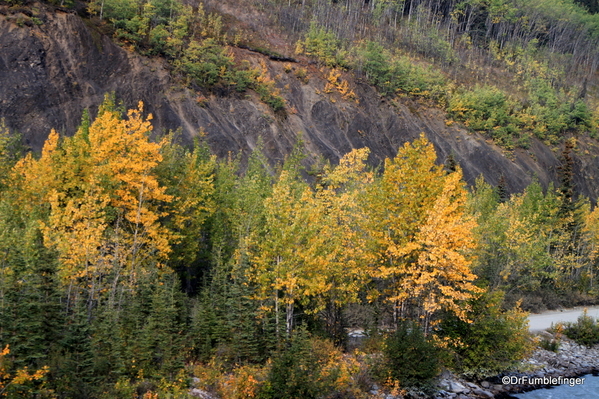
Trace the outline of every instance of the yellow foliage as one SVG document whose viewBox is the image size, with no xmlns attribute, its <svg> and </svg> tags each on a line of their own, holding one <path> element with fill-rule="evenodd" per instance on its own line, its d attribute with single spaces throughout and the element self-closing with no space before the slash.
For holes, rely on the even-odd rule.
<svg viewBox="0 0 599 399">
<path fill-rule="evenodd" d="M 7 362 L 7 356 L 11 353 L 8 344 L 0 352 L 0 397 L 6 397 L 10 387 L 18 385 L 21 386 L 26 385 L 31 382 L 41 381 L 49 371 L 49 366 L 44 366 L 40 369 L 33 372 L 28 371 L 27 367 L 18 370 L 13 374 L 9 373 Z M 19 393 L 25 395 L 34 393 L 28 390 L 24 390 L 19 386 Z"/>
<path fill-rule="evenodd" d="M 49 212 L 47 220 L 41 223 L 45 246 L 58 250 L 60 261 L 59 274 L 65 284 L 79 281 L 92 292 L 103 289 L 97 285 L 108 274 L 116 274 L 115 278 L 126 275 L 133 284 L 142 264 L 164 261 L 171 250 L 172 233 L 161 224 L 160 219 L 167 215 L 165 208 L 173 199 L 159 183 L 153 169 L 163 160 L 160 151 L 165 142 L 155 143 L 149 141 L 151 115 L 146 119 L 142 117 L 143 106 L 140 102 L 137 109 L 129 110 L 125 119 L 106 105 L 102 106 L 97 118 L 88 129 L 80 129 L 73 137 L 60 139 L 58 134 L 52 130 L 44 146 L 40 160 L 27 156 L 12 169 L 20 190 L 29 206 L 46 208 Z"/>
<path fill-rule="evenodd" d="M 337 90 L 341 95 L 343 99 L 350 100 L 354 100 L 358 102 L 357 98 L 353 90 L 350 89 L 349 84 L 347 80 L 341 80 L 341 71 L 335 68 L 336 69 L 332 69 L 327 77 L 327 82 L 323 91 L 328 94 L 333 92 L 333 90 Z"/>
<path fill-rule="evenodd" d="M 371 271 L 372 277 L 385 280 L 387 300 L 393 305 L 395 318 L 417 315 L 427 329 L 431 324 L 434 313 L 441 309 L 452 311 L 461 317 L 465 317 L 464 303 L 479 291 L 472 283 L 475 277 L 470 268 L 472 258 L 471 251 L 475 245 L 472 230 L 476 223 L 465 214 L 466 191 L 461 180 L 461 170 L 447 175 L 443 168 L 435 163 L 437 154 L 432 146 L 423 135 L 418 139 L 401 147 L 395 160 L 386 160 L 385 171 L 381 180 L 370 188 L 367 198 L 368 211 L 370 216 L 368 228 L 378 251 L 378 266 Z"/>
<path fill-rule="evenodd" d="M 333 303 L 338 305 L 356 300 L 358 292 L 368 277 L 367 265 L 373 260 L 371 254 L 366 248 L 367 236 L 364 231 L 356 228 L 366 218 L 359 205 L 358 197 L 372 179 L 372 174 L 366 171 L 365 161 L 369 152 L 366 148 L 353 151 L 342 158 L 338 167 L 325 169 L 322 179 L 323 185 L 317 187 L 315 191 L 297 180 L 284 170 L 274 187 L 272 197 L 265 200 L 267 236 L 256 239 L 256 251 L 248 277 L 259 285 L 257 300 L 273 299 L 275 311 L 279 310 L 279 303 L 285 304 L 288 320 L 296 302 L 312 303 L 305 311 L 312 313 L 320 311 L 328 304 Z M 264 309 L 272 310 L 270 306 Z"/>
<path fill-rule="evenodd" d="M 235 368 L 233 372 L 222 376 L 219 381 L 217 390 L 221 398 L 236 399 L 249 399 L 256 398 L 262 385 L 268 376 L 268 367 L 252 366 L 247 365 Z"/>
<path fill-rule="evenodd" d="M 467 193 L 461 180 L 462 174 L 459 170 L 447 176 L 443 190 L 428 213 L 427 218 L 416 237 L 416 241 L 419 245 L 417 262 L 411 264 L 407 269 L 407 273 L 404 277 L 404 286 L 413 298 L 422 298 L 424 311 L 429 314 L 441 309 L 449 310 L 465 320 L 467 308 L 463 304 L 481 290 L 472 284 L 476 277 L 471 270 L 472 257 L 469 253 L 476 245 L 473 233 L 476 224 L 472 217 L 465 215 L 465 206 Z"/>
<path fill-rule="evenodd" d="M 599 207 L 595 207 L 593 211 L 587 214 L 584 221 L 583 233 L 590 247 L 589 256 L 590 260 L 588 269 L 584 272 L 592 282 L 595 273 L 594 266 L 599 258 Z"/>
</svg>

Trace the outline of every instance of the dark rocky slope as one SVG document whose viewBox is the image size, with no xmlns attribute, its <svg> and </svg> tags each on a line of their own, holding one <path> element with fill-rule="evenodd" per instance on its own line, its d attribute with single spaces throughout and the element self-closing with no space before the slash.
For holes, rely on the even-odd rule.
<svg viewBox="0 0 599 399">
<path fill-rule="evenodd" d="M 263 60 L 289 104 L 286 114 L 274 114 L 254 93 L 207 95 L 208 101 L 199 101 L 201 94 L 182 87 L 181 83 L 170 76 L 166 65 L 162 60 L 145 58 L 115 44 L 76 14 L 59 11 L 40 11 L 41 25 L 30 23 L 28 17 L 4 6 L 0 11 L 0 115 L 11 129 L 21 132 L 29 145 L 36 150 L 40 149 L 51 127 L 70 135 L 75 131 L 83 110 L 87 108 L 93 113 L 106 92 L 113 92 L 130 108 L 142 99 L 146 109 L 154 115 L 153 123 L 158 132 L 181 127 L 186 141 L 203 129 L 212 150 L 220 156 L 241 151 L 246 153 L 256 145 L 259 137 L 263 138 L 267 155 L 272 162 L 281 161 L 290 150 L 301 131 L 307 149 L 313 158 L 320 154 L 333 161 L 352 149 L 367 146 L 372 150 L 371 162 L 376 163 L 395 154 L 399 146 L 424 132 L 437 148 L 440 163 L 452 152 L 464 170 L 465 179 L 471 184 L 481 173 L 491 184 L 496 184 L 503 173 L 511 192 L 521 191 L 536 175 L 543 184 L 556 180 L 560 150 L 535 141 L 529 149 L 506 153 L 481 137 L 455 125 L 447 126 L 444 113 L 406 98 L 393 102 L 381 98 L 372 87 L 348 77 L 359 101 L 343 100 L 338 92 L 324 93 L 325 73 L 312 64 L 293 64 L 292 69 L 303 67 L 309 70 L 309 82 L 305 84 L 292 72 L 285 72 L 284 64 L 247 50 L 236 49 L 236 56 L 256 64 Z M 599 180 L 599 163 L 597 143 L 586 139 L 580 141 L 575 157 L 576 189 L 594 200 L 599 193 L 595 180 Z"/>
</svg>

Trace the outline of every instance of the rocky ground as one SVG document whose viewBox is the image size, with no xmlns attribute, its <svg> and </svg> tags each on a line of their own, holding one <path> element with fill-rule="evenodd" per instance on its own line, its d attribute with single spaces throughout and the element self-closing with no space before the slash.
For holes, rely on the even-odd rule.
<svg viewBox="0 0 599 399">
<path fill-rule="evenodd" d="M 588 374 L 596 373 L 599 369 L 599 346 L 589 348 L 579 345 L 563 336 L 557 337 L 545 331 L 538 335 L 539 339 L 548 341 L 555 340 L 559 341 L 559 347 L 556 352 L 538 348 L 533 352 L 532 356 L 523 362 L 517 371 L 498 376 L 475 383 L 458 378 L 452 374 L 446 373 L 442 378 L 439 384 L 441 389 L 435 398 L 453 398 L 457 399 L 476 398 L 510 398 L 512 394 L 541 388 L 551 385 L 559 385 L 565 383 L 577 384 L 575 378 Z"/>
</svg>

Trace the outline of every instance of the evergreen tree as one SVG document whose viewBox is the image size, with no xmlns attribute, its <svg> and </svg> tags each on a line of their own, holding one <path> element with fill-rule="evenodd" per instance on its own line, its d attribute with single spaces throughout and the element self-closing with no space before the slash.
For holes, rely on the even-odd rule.
<svg viewBox="0 0 599 399">
<path fill-rule="evenodd" d="M 171 134 L 161 151 L 163 158 L 156 170 L 157 174 L 162 185 L 167 188 L 166 193 L 174 198 L 169 207 L 169 214 L 164 223 L 173 234 L 172 247 L 172 252 L 169 256 L 169 265 L 178 272 L 184 285 L 184 290 L 191 295 L 195 293 L 200 285 L 199 277 L 201 264 L 204 259 L 206 250 L 204 242 L 207 234 L 207 221 L 215 210 L 214 191 L 214 177 L 216 165 L 215 157 L 211 156 L 205 143 L 196 140 L 193 151 L 188 150 L 175 142 L 176 136 Z"/>
<path fill-rule="evenodd" d="M 509 198 L 509 194 L 507 186 L 507 182 L 504 175 L 502 174 L 498 182 L 497 189 L 497 193 L 499 198 L 499 202 L 501 203 L 505 203 Z"/>
<path fill-rule="evenodd" d="M 584 206 L 584 199 L 576 199 L 574 179 L 574 159 L 572 153 L 575 147 L 576 142 L 573 137 L 565 142 L 561 158 L 561 165 L 557 168 L 561 184 L 559 188 L 560 205 L 558 215 L 559 220 L 555 230 L 555 239 L 552 246 L 552 255 L 556 263 L 556 267 L 561 271 L 562 275 L 560 280 L 565 288 L 579 276 L 583 263 L 581 250 L 584 221 L 589 209 Z"/>
<path fill-rule="evenodd" d="M 153 276 L 144 284 L 152 288 L 146 305 L 148 309 L 147 315 L 140 320 L 141 324 L 138 327 L 138 331 L 131 331 L 130 343 L 129 348 L 136 348 L 129 352 L 136 361 L 136 367 L 144 369 L 144 375 L 155 379 L 164 378 L 174 379 L 178 372 L 184 365 L 184 313 L 183 300 L 177 276 L 173 273 Z"/>
<path fill-rule="evenodd" d="M 89 318 L 89 308 L 84 299 L 76 301 L 65 324 L 66 328 L 60 343 L 60 356 L 52 365 L 52 369 L 56 368 L 56 390 L 71 398 L 77 399 L 92 398 L 98 394 L 98 388 L 97 383 L 102 380 L 96 373 L 95 360 L 91 337 L 93 331 Z"/>
<path fill-rule="evenodd" d="M 574 160 L 572 156 L 572 152 L 574 148 L 575 143 L 573 139 L 570 139 L 565 142 L 561 157 L 561 164 L 558 168 L 558 174 L 560 182 L 561 183 L 559 189 L 561 205 L 560 206 L 560 216 L 563 218 L 567 218 L 573 215 L 575 210 L 574 174 Z"/>
<path fill-rule="evenodd" d="M 445 164 L 445 166 L 446 170 L 450 173 L 454 172 L 457 170 L 458 164 L 456 160 L 453 152 L 451 152 L 447 157 Z"/>
</svg>

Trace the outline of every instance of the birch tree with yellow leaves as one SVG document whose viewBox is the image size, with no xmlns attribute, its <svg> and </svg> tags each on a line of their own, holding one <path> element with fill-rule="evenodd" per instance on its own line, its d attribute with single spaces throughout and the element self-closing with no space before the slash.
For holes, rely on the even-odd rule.
<svg viewBox="0 0 599 399">
<path fill-rule="evenodd" d="M 384 174 L 369 190 L 366 200 L 370 220 L 369 229 L 377 249 L 378 259 L 376 266 L 372 271 L 372 276 L 379 281 L 381 289 L 374 295 L 383 295 L 385 300 L 391 304 L 394 323 L 406 318 L 417 319 L 428 331 L 435 312 L 442 309 L 464 316 L 462 305 L 479 291 L 472 283 L 476 279 L 470 268 L 471 257 L 470 252 L 474 245 L 472 230 L 476 223 L 467 217 L 465 211 L 466 190 L 462 183 L 460 170 L 447 175 L 441 166 L 435 163 L 437 157 L 433 146 L 422 134 L 419 139 L 404 145 L 393 160 L 386 160 Z"/>
<path fill-rule="evenodd" d="M 477 246 L 473 233 L 476 223 L 465 211 L 467 192 L 462 181 L 462 174 L 460 168 L 446 177 L 442 191 L 427 214 L 426 220 L 416 235 L 415 239 L 417 246 L 417 261 L 409 264 L 404 277 L 404 286 L 411 295 L 411 300 L 420 304 L 425 331 L 429 330 L 431 319 L 434 313 L 440 310 L 450 311 L 460 318 L 465 320 L 467 307 L 463 305 L 481 290 L 472 283 L 476 278 L 471 269 L 472 258 L 471 251 Z"/>
<path fill-rule="evenodd" d="M 369 279 L 369 266 L 375 259 L 368 246 L 368 231 L 364 228 L 366 217 L 360 198 L 374 179 L 372 172 L 368 171 L 366 163 L 369 153 L 367 148 L 352 150 L 340 159 L 339 165 L 325 168 L 321 181 L 317 186 L 310 202 L 305 204 L 313 218 L 312 223 L 316 226 L 317 234 L 311 235 L 303 252 L 303 257 L 307 268 L 313 270 L 313 274 L 319 276 L 322 280 L 311 293 L 312 297 L 310 311 L 324 316 L 325 327 L 332 336 L 340 340 L 345 333 L 341 320 L 342 307 L 349 303 L 358 302 L 358 296 Z"/>
<path fill-rule="evenodd" d="M 599 263 L 599 207 L 595 207 L 595 209 L 587 215 L 585 219 L 584 234 L 587 241 L 588 242 L 589 260 L 584 271 L 583 278 L 588 284 L 589 291 L 593 293 L 598 291 L 594 280 L 597 278 L 597 266 Z"/>
<path fill-rule="evenodd" d="M 99 177 L 109 196 L 109 207 L 107 211 L 112 213 L 111 217 L 110 242 L 108 250 L 109 260 L 114 269 L 114 285 L 118 281 L 120 274 L 128 277 L 130 284 L 134 284 L 138 276 L 149 262 L 159 265 L 166 261 L 171 249 L 172 233 L 160 223 L 160 218 L 167 216 L 164 207 L 174 199 L 166 193 L 166 187 L 160 185 L 154 170 L 162 160 L 160 150 L 167 142 L 153 143 L 148 138 L 152 130 L 151 115 L 146 119 L 142 117 L 143 105 L 141 101 L 137 109 L 129 110 L 125 119 L 109 107 L 101 108 L 99 116 L 90 127 L 89 136 L 91 150 L 90 154 L 94 167 L 94 174 Z"/>
<path fill-rule="evenodd" d="M 256 242 L 257 255 L 253 259 L 252 277 L 257 284 L 260 300 L 270 298 L 275 315 L 275 324 L 279 325 L 279 313 L 284 305 L 286 318 L 286 335 L 290 334 L 293 327 L 294 309 L 298 302 L 304 305 L 304 312 L 311 314 L 327 311 L 327 323 L 332 323 L 341 306 L 358 300 L 358 294 L 369 277 L 367 266 L 372 255 L 367 249 L 368 234 L 362 227 L 365 215 L 357 198 L 373 180 L 372 173 L 366 171 L 365 161 L 369 153 L 367 149 L 353 150 L 341 159 L 339 166 L 326 168 L 320 182 L 314 190 L 300 180 L 298 174 L 284 169 L 273 189 L 272 197 L 265 200 L 267 234 Z"/>
<path fill-rule="evenodd" d="M 94 121 L 88 128 L 85 123 L 72 138 L 62 138 L 53 130 L 46 142 L 39 161 L 28 155 L 13 168 L 24 197 L 32 204 L 38 204 L 47 209 L 48 215 L 40 218 L 40 227 L 44 235 L 44 244 L 58 252 L 60 264 L 58 274 L 65 285 L 69 287 L 69 298 L 73 288 L 87 290 L 89 299 L 93 301 L 98 292 L 115 291 L 123 278 L 130 287 L 134 286 L 139 274 L 150 266 L 158 266 L 166 260 L 171 250 L 172 233 L 162 225 L 160 219 L 167 215 L 166 207 L 172 200 L 172 196 L 166 194 L 166 187 L 160 186 L 154 170 L 163 158 L 159 151 L 166 142 L 154 143 L 148 139 L 152 129 L 149 118 L 143 118 L 143 104 L 128 112 L 124 119 L 117 110 L 108 96 Z"/>
<path fill-rule="evenodd" d="M 284 307 L 285 317 L 285 332 L 289 337 L 293 328 L 295 307 L 298 301 L 309 296 L 314 286 L 323 283 L 319 276 L 312 270 L 307 269 L 303 260 L 302 251 L 311 235 L 315 234 L 314 225 L 305 204 L 310 202 L 313 194 L 309 187 L 298 179 L 297 175 L 287 170 L 283 170 L 273 188 L 272 197 L 266 199 L 264 204 L 266 220 L 265 236 L 256 238 L 255 254 L 252 260 L 252 266 L 249 270 L 249 276 L 257 285 L 256 299 L 263 303 L 262 309 L 275 311 L 275 330 L 278 339 L 281 332 L 280 315 Z"/>
</svg>

